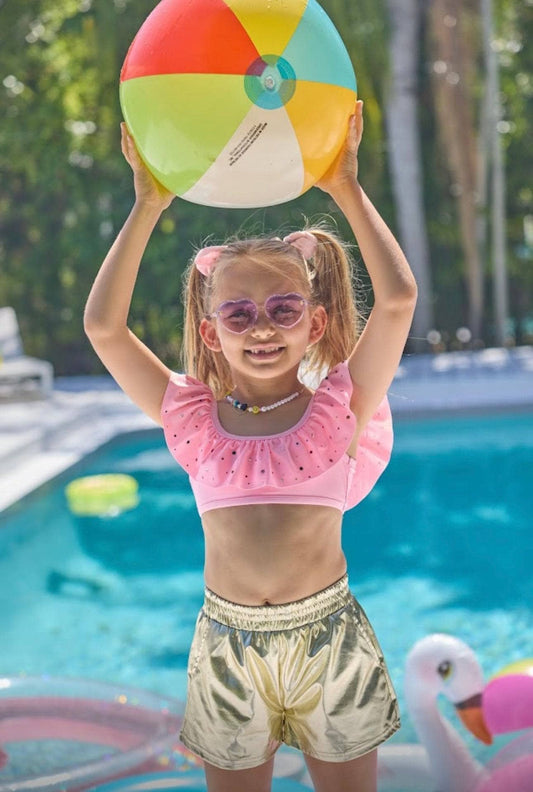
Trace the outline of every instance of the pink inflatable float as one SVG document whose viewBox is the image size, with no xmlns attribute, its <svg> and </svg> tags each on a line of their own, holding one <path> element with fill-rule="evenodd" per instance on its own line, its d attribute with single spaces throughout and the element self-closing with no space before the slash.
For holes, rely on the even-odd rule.
<svg viewBox="0 0 533 792">
<path fill-rule="evenodd" d="M 19 792 L 36 788 L 41 792 L 70 789 L 89 783 L 111 778 L 141 766 L 176 743 L 183 706 L 179 701 L 133 688 L 112 685 L 90 680 L 43 677 L 0 678 L 0 744 L 2 748 L 0 771 L 0 792 Z"/>
<path fill-rule="evenodd" d="M 500 670 L 496 676 L 490 680 L 483 692 L 483 716 L 492 735 L 503 734 L 531 727 L 533 718 L 533 658 L 528 658 L 509 665 Z"/>
</svg>

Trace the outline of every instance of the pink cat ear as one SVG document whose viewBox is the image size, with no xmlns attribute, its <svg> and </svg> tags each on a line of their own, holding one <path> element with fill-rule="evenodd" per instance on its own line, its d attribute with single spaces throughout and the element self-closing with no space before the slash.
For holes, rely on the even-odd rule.
<svg viewBox="0 0 533 792">
<path fill-rule="evenodd" d="M 226 249 L 227 245 L 223 245 L 219 246 L 208 246 L 203 248 L 196 253 L 194 260 L 194 264 L 201 274 L 207 277 L 215 266 L 222 251 Z"/>
<path fill-rule="evenodd" d="M 305 231 L 297 231 L 299 232 L 294 232 L 283 238 L 283 241 L 297 248 L 306 260 L 313 258 L 315 254 L 318 242 L 316 238 L 312 233 Z"/>
</svg>

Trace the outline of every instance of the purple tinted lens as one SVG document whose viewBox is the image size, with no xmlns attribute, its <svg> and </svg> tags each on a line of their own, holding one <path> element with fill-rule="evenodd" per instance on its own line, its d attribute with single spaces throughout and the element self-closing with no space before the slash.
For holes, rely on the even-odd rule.
<svg viewBox="0 0 533 792">
<path fill-rule="evenodd" d="M 297 324 L 302 318 L 307 302 L 302 296 L 296 293 L 284 295 L 272 295 L 265 301 L 264 310 L 269 320 L 278 326 L 285 328 L 290 328 Z M 227 301 L 221 304 L 214 315 L 218 316 L 225 328 L 231 332 L 239 334 L 248 331 L 256 324 L 258 317 L 258 307 L 252 300 L 247 299 L 232 301 Z"/>
<path fill-rule="evenodd" d="M 300 294 L 290 294 L 288 295 L 274 295 L 268 298 L 265 304 L 265 311 L 270 320 L 279 326 L 289 328 L 298 323 L 301 319 L 305 309 L 306 301 Z"/>
<path fill-rule="evenodd" d="M 230 332 L 239 333 L 245 332 L 255 324 L 257 319 L 257 308 L 254 302 L 250 300 L 239 300 L 237 301 L 227 301 L 220 306 L 217 312 L 223 324 Z"/>
</svg>

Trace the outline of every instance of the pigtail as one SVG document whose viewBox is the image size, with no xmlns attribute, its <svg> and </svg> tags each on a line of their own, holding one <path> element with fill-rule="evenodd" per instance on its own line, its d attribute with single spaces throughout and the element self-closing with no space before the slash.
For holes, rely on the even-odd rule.
<svg viewBox="0 0 533 792">
<path fill-rule="evenodd" d="M 311 369 L 318 371 L 330 368 L 349 357 L 360 334 L 362 320 L 356 304 L 351 261 L 347 247 L 332 233 L 319 228 L 306 229 L 314 235 L 318 243 L 315 254 L 308 264 L 314 300 L 323 305 L 328 315 L 328 323 L 323 337 L 308 352 L 308 363 Z"/>
<path fill-rule="evenodd" d="M 207 277 L 200 273 L 192 261 L 184 275 L 183 302 L 185 309 L 185 318 L 182 355 L 185 372 L 208 385 L 213 391 L 217 399 L 233 388 L 229 368 L 222 354 L 214 352 L 203 343 L 199 331 L 200 322 L 205 317 L 211 277 Z"/>
</svg>

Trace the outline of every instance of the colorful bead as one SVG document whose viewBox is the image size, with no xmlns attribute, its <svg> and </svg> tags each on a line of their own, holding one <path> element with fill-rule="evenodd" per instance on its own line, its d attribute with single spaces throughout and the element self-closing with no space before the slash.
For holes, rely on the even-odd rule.
<svg viewBox="0 0 533 792">
<path fill-rule="evenodd" d="M 225 396 L 225 400 L 235 408 L 242 411 L 246 411 L 256 415 L 262 412 L 266 412 L 274 409 L 293 400 L 299 396 L 302 391 L 297 391 L 290 395 L 272 404 L 259 407 L 258 405 L 250 406 L 246 403 L 242 403 L 237 399 L 232 397 L 229 391 Z"/>
</svg>

